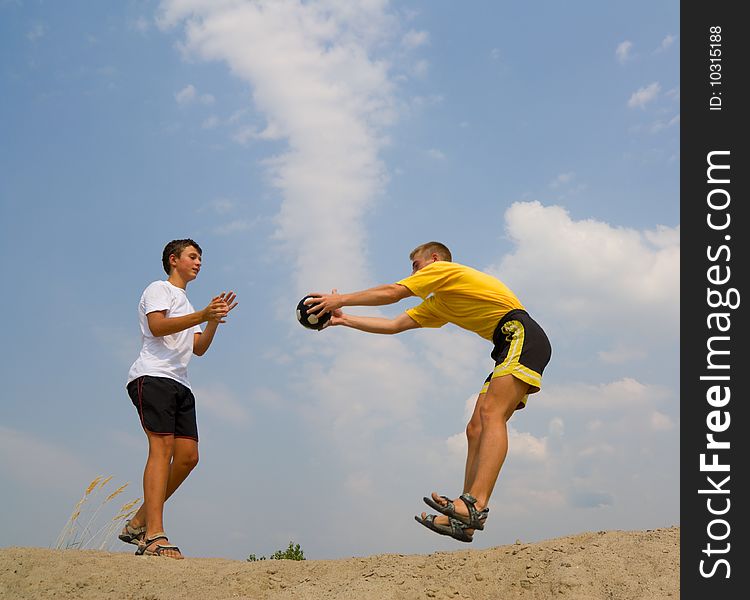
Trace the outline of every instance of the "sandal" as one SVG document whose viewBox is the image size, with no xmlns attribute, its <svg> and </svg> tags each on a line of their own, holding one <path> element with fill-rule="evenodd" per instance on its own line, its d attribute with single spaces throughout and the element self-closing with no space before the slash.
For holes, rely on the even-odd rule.
<svg viewBox="0 0 750 600">
<path fill-rule="evenodd" d="M 467 534 L 465 530 L 469 528 L 464 523 L 453 517 L 449 517 L 449 526 L 439 524 L 434 521 L 437 515 L 430 514 L 425 517 L 415 516 L 415 520 L 426 527 L 439 534 L 449 536 L 459 541 L 466 542 L 473 542 L 473 536 Z"/>
<path fill-rule="evenodd" d="M 430 497 L 423 497 L 425 503 L 442 514 L 455 519 L 468 526 L 469 529 L 483 530 L 489 511 L 488 507 L 479 512 L 475 506 L 477 499 L 465 491 L 459 498 L 463 501 L 469 512 L 468 516 L 459 514 L 456 512 L 454 503 L 447 496 L 440 496 L 446 501 L 446 505 L 442 505 L 436 502 Z"/>
<path fill-rule="evenodd" d="M 131 526 L 131 521 L 127 519 L 123 532 L 118 537 L 122 542 L 138 545 L 144 539 L 146 531 L 146 526 L 136 527 Z"/>
<path fill-rule="evenodd" d="M 162 556 L 162 553 L 167 550 L 173 550 L 179 553 L 180 557 L 168 557 L 171 558 L 179 559 L 184 558 L 179 548 L 175 545 L 168 544 L 160 545 L 156 545 L 156 550 L 148 550 L 149 546 L 153 545 L 158 540 L 169 540 L 164 532 L 160 532 L 150 538 L 145 538 L 140 544 L 135 553 L 136 555 L 157 556 Z"/>
</svg>

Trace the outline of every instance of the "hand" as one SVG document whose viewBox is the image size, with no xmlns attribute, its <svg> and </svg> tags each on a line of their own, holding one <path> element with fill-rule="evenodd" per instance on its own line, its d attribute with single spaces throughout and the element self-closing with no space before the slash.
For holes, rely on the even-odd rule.
<svg viewBox="0 0 750 600">
<path fill-rule="evenodd" d="M 230 291 L 231 292 L 223 292 L 219 295 L 214 297 L 209 304 L 203 311 L 207 321 L 217 323 L 225 323 L 225 318 L 230 311 L 238 305 L 235 301 L 237 295 Z"/>
<path fill-rule="evenodd" d="M 344 314 L 340 308 L 331 313 L 331 318 L 327 320 L 325 324 L 317 331 L 321 331 L 331 326 L 343 325 L 344 321 Z"/>
<path fill-rule="evenodd" d="M 227 308 L 227 313 L 234 309 L 239 303 L 235 301 L 236 299 L 236 294 L 232 291 L 227 292 L 223 292 L 218 298 L 223 298 L 226 304 Z"/>
<path fill-rule="evenodd" d="M 333 289 L 331 294 L 312 293 L 308 294 L 314 297 L 307 301 L 308 313 L 314 314 L 319 316 L 327 312 L 331 312 L 332 316 L 336 316 L 336 311 L 342 307 L 343 303 L 340 295 L 338 294 L 337 289 Z"/>
</svg>

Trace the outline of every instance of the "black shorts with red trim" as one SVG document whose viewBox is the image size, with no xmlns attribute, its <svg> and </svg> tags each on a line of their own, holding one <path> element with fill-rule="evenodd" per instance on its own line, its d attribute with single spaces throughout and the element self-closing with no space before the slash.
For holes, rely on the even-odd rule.
<svg viewBox="0 0 750 600">
<path fill-rule="evenodd" d="M 189 388 L 171 378 L 150 376 L 141 376 L 128 383 L 127 388 L 128 394 L 137 410 L 143 427 L 146 431 L 161 435 L 173 435 L 177 437 L 189 438 L 198 441 L 198 435 L 194 395 Z"/>
</svg>

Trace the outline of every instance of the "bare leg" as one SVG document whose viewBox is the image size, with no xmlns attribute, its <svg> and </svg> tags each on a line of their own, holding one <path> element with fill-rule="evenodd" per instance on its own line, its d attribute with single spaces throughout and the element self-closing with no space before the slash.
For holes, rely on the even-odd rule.
<svg viewBox="0 0 750 600">
<path fill-rule="evenodd" d="M 528 385 L 509 374 L 491 380 L 487 394 L 480 394 L 474 413 L 467 427 L 467 435 L 469 442 L 465 475 L 464 490 L 477 499 L 476 506 L 477 510 L 482 510 L 487 506 L 498 476 L 507 454 L 508 444 L 507 423 L 521 400 L 528 390 Z M 454 503 L 457 513 L 468 516 L 468 510 L 462 501 L 455 499 Z M 447 524 L 448 518 L 441 515 L 436 518 L 436 523 Z M 433 500 L 442 504 L 446 503 L 438 494 L 432 493 Z"/>
<path fill-rule="evenodd" d="M 198 449 L 196 440 L 184 438 L 176 438 L 171 435 L 159 435 L 146 431 L 149 442 L 149 454 L 143 477 L 144 503 L 131 520 L 131 526 L 138 527 L 147 524 L 146 537 L 150 537 L 164 530 L 163 521 L 163 510 L 165 502 L 187 477 L 198 462 Z M 181 559 L 180 553 L 168 549 L 162 555 Z M 166 540 L 160 540 L 148 549 L 153 550 L 153 546 L 167 544 Z"/>
<path fill-rule="evenodd" d="M 468 445 L 465 472 L 463 491 L 469 490 L 476 476 L 477 459 L 481 436 L 482 426 L 480 414 L 480 406 L 483 402 L 487 393 L 483 393 L 478 396 L 473 413 L 466 428 L 466 433 Z"/>
<path fill-rule="evenodd" d="M 187 477 L 198 462 L 198 444 L 195 440 L 184 438 L 174 438 L 174 451 L 172 460 L 170 466 L 165 495 L 165 501 L 170 497 Z M 144 502 L 134 516 L 130 519 L 131 526 L 136 527 L 143 526 L 146 522 L 146 508 Z"/>
<path fill-rule="evenodd" d="M 485 397 L 479 407 L 482 427 L 474 477 L 466 490 L 478 500 L 476 506 L 480 510 L 487 506 L 498 476 L 507 454 L 508 442 L 507 423 L 521 400 L 528 391 L 528 384 L 510 375 L 505 375 L 492 380 Z"/>
</svg>

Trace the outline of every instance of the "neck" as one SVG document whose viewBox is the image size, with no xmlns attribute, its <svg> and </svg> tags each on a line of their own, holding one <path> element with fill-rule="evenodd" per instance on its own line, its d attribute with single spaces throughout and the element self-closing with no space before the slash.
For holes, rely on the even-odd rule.
<svg viewBox="0 0 750 600">
<path fill-rule="evenodd" d="M 175 270 L 173 270 L 168 277 L 167 281 L 176 287 L 178 287 L 185 290 L 188 282 L 181 277 L 179 273 Z"/>
</svg>

